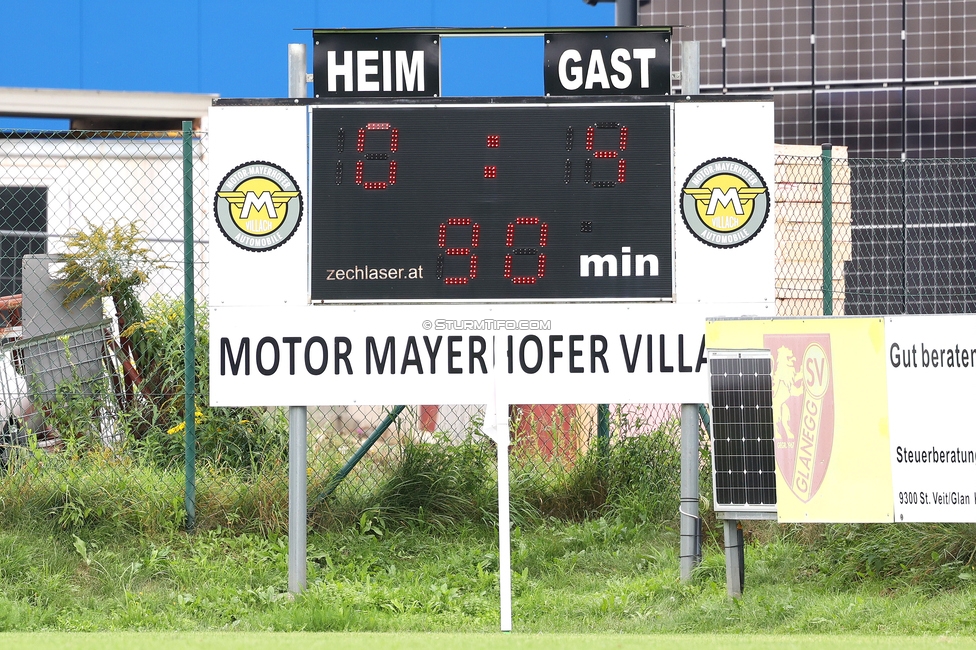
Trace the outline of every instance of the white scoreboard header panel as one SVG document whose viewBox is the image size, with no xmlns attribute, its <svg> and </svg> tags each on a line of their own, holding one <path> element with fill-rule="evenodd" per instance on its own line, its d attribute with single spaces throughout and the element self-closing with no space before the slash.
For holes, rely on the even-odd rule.
<svg viewBox="0 0 976 650">
<path fill-rule="evenodd" d="M 705 317 L 774 316 L 773 107 L 769 101 L 640 101 L 629 99 L 597 102 L 530 101 L 514 104 L 432 101 L 393 105 L 234 105 L 221 101 L 211 111 L 211 192 L 215 213 L 210 230 L 211 405 L 324 405 L 328 404 L 707 401 L 703 345 Z"/>
</svg>

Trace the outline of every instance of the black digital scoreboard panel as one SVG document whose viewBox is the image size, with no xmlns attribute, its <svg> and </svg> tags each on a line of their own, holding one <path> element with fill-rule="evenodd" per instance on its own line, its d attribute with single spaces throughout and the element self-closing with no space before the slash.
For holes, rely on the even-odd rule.
<svg viewBox="0 0 976 650">
<path fill-rule="evenodd" d="M 360 105 L 314 107 L 311 119 L 311 299 L 315 302 L 344 302 L 672 300 L 672 159 L 671 112 L 669 104 L 606 103 L 596 104 L 541 103 Z"/>
</svg>

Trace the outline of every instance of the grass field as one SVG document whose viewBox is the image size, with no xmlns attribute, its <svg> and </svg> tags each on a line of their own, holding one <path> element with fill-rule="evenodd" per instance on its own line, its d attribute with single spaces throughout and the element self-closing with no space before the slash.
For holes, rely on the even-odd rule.
<svg viewBox="0 0 976 650">
<path fill-rule="evenodd" d="M 350 513 L 317 522 L 308 539 L 308 588 L 296 598 L 287 593 L 287 540 L 274 513 L 287 499 L 283 492 L 262 492 L 263 478 L 243 494 L 260 507 L 225 511 L 227 518 L 185 533 L 163 488 L 151 493 L 134 488 L 166 484 L 147 480 L 164 474 L 148 466 L 118 466 L 102 456 L 87 455 L 63 464 L 58 483 L 31 482 L 25 470 L 0 486 L 0 577 L 0 647 L 153 647 L 156 643 L 186 647 L 284 647 L 342 643 L 353 648 L 424 646 L 478 648 L 590 647 L 763 647 L 911 647 L 964 645 L 976 639 L 976 525 L 778 525 L 772 522 L 746 523 L 746 588 L 741 600 L 727 597 L 721 527 L 705 516 L 704 560 L 687 583 L 678 579 L 678 542 L 672 440 L 664 435 L 657 455 L 654 438 L 645 437 L 614 446 L 609 485 L 583 472 L 569 476 L 562 492 L 545 491 L 519 476 L 511 549 L 514 635 L 499 634 L 497 529 L 492 519 L 495 495 L 485 460 L 491 448 L 423 446 L 413 449 L 370 503 L 349 502 Z M 606 489 L 602 500 L 593 501 L 594 485 Z M 537 503 L 564 505 L 543 510 Z"/>
<path fill-rule="evenodd" d="M 0 647 L 13 649 L 66 650 L 157 650 L 183 649 L 230 650 L 308 650 L 341 648 L 345 650 L 421 650 L 462 648 L 466 650 L 545 650 L 555 649 L 617 650 L 666 648 L 670 650 L 784 650 L 885 649 L 900 648 L 924 650 L 929 649 L 961 649 L 976 648 L 976 639 L 950 636 L 925 637 L 881 636 L 703 635 L 540 634 L 350 633 L 165 633 L 70 633 L 0 634 Z"/>
<path fill-rule="evenodd" d="M 477 643 L 532 643 L 533 634 L 601 634 L 609 636 L 538 637 L 547 647 L 600 641 L 627 643 L 641 635 L 714 634 L 732 640 L 767 634 L 778 644 L 797 635 L 856 635 L 866 643 L 918 635 L 913 641 L 962 636 L 976 637 L 976 589 L 968 567 L 954 564 L 940 573 L 902 571 L 900 575 L 855 575 L 825 552 L 814 553 L 790 539 L 770 539 L 749 546 L 746 553 L 746 589 L 742 599 L 732 600 L 725 593 L 724 556 L 720 548 L 709 543 L 704 561 L 689 584 L 678 580 L 677 535 L 672 531 L 600 519 L 577 523 L 549 522 L 529 530 L 513 531 L 514 636 L 491 635 L 498 627 L 497 541 L 492 530 L 460 525 L 441 531 L 424 526 L 381 529 L 376 521 L 358 527 L 310 536 L 309 588 L 295 600 L 287 596 L 286 539 L 218 531 L 140 538 L 122 534 L 77 536 L 39 525 L 0 529 L 0 632 L 86 632 L 93 636 L 52 636 L 47 650 L 61 637 L 72 643 L 145 631 L 144 643 L 167 638 L 166 632 L 185 633 L 210 647 L 221 631 L 310 633 L 361 632 L 366 649 L 371 639 L 437 639 L 474 649 Z M 847 556 L 865 552 L 853 541 L 846 542 Z M 417 632 L 467 634 L 459 637 L 415 636 Z"/>
</svg>

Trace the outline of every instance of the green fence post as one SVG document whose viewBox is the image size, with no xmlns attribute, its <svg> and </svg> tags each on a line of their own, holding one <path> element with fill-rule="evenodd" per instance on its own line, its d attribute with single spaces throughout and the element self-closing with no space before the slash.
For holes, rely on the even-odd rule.
<svg viewBox="0 0 976 650">
<path fill-rule="evenodd" d="M 609 404 L 597 404 L 597 446 L 599 457 L 601 462 L 605 462 L 609 458 L 610 437 L 609 414 Z"/>
<path fill-rule="evenodd" d="M 832 250 L 832 145 L 826 142 L 822 147 L 822 222 L 823 238 L 822 242 L 823 252 L 823 315 L 833 315 L 833 280 L 832 273 L 833 269 Z"/>
<path fill-rule="evenodd" d="M 325 490 L 313 501 L 316 505 L 332 494 L 339 485 L 397 418 L 404 409 L 406 405 L 396 405 L 386 416 L 380 424 L 346 463 L 327 483 Z"/>
<path fill-rule="evenodd" d="M 192 121 L 183 121 L 183 197 L 184 233 L 184 348 L 185 411 L 184 415 L 185 435 L 185 498 L 186 528 L 189 532 L 194 528 L 196 511 L 195 488 L 195 303 L 194 276 L 193 211 L 193 178 L 192 169 L 193 145 Z"/>
</svg>

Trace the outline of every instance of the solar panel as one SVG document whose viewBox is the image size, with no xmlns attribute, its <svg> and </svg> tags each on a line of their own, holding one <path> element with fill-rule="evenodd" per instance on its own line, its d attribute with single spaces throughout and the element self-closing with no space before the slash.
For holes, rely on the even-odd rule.
<svg viewBox="0 0 976 650">
<path fill-rule="evenodd" d="M 771 355 L 768 350 L 709 350 L 708 359 L 712 413 L 712 462 L 715 511 L 736 511 L 739 519 L 748 519 L 748 512 L 767 513 L 776 511 L 775 454 L 772 399 Z"/>
</svg>

